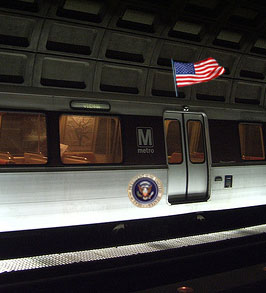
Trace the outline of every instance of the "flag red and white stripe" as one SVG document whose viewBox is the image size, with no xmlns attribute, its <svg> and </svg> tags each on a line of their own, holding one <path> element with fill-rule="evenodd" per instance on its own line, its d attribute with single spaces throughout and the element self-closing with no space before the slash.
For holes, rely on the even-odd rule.
<svg viewBox="0 0 266 293">
<path fill-rule="evenodd" d="M 214 58 L 211 57 L 206 59 L 193 64 L 194 63 L 184 63 L 173 61 L 173 68 L 177 87 L 189 86 L 197 83 L 206 82 L 218 77 L 223 74 L 225 70 L 224 67 L 220 66 Z"/>
</svg>

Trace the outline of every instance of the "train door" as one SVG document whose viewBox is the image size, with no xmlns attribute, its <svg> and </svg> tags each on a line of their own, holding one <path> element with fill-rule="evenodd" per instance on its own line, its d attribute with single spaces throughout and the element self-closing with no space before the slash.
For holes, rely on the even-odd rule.
<svg viewBox="0 0 266 293">
<path fill-rule="evenodd" d="M 206 133 L 204 125 L 204 116 L 200 113 L 183 113 L 171 111 L 167 111 L 164 115 L 164 120 L 168 161 L 168 201 L 172 204 L 188 201 L 192 201 L 203 200 L 207 198 L 208 190 L 208 167 L 206 145 Z"/>
</svg>

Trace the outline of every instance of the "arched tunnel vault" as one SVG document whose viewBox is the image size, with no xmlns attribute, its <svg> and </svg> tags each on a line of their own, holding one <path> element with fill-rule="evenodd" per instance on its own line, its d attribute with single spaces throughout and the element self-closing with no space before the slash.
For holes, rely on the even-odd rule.
<svg viewBox="0 0 266 293">
<path fill-rule="evenodd" d="M 57 89 L 76 93 L 84 96 L 88 93 L 118 93 L 126 95 L 166 98 L 175 97 L 175 93 L 170 59 L 186 62 L 195 62 L 210 56 L 216 58 L 226 69 L 225 75 L 208 83 L 182 88 L 178 100 L 217 101 L 221 103 L 246 104 L 265 106 L 266 52 L 266 1 L 230 1 L 218 0 L 206 1 L 202 0 L 174 1 L 167 0 L 111 1 L 67 0 L 63 1 L 21 0 L 8 1 L 3 0 L 0 4 L 0 90 L 5 88 L 14 89 L 19 87 L 22 91 L 29 88 L 42 89 Z"/>
</svg>

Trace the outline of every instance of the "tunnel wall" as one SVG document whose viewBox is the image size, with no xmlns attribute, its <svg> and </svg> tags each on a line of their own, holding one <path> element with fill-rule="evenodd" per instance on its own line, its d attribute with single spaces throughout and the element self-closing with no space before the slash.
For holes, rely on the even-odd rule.
<svg viewBox="0 0 266 293">
<path fill-rule="evenodd" d="M 6 85 L 23 88 L 62 89 L 69 91 L 97 93 L 116 93 L 133 96 L 144 96 L 157 98 L 175 98 L 175 92 L 170 58 L 183 62 L 195 62 L 210 56 L 215 58 L 226 70 L 224 75 L 210 82 L 183 88 L 180 89 L 178 100 L 194 100 L 211 102 L 265 106 L 266 54 L 266 41 L 264 37 L 266 29 L 265 6 L 264 1 L 169 1 L 96 1 L 74 0 L 56 1 L 26 0 L 4 1 L 0 5 L 0 88 Z"/>
</svg>

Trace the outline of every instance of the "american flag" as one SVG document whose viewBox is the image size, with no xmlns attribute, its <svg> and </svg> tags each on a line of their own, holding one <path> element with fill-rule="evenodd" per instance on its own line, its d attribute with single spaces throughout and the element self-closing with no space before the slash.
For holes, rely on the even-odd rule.
<svg viewBox="0 0 266 293">
<path fill-rule="evenodd" d="M 223 74 L 225 70 L 224 67 L 220 66 L 214 58 L 211 57 L 206 59 L 193 64 L 194 63 L 184 63 L 173 61 L 173 69 L 177 87 L 189 86 L 197 83 L 206 82 L 211 80 Z"/>
</svg>

